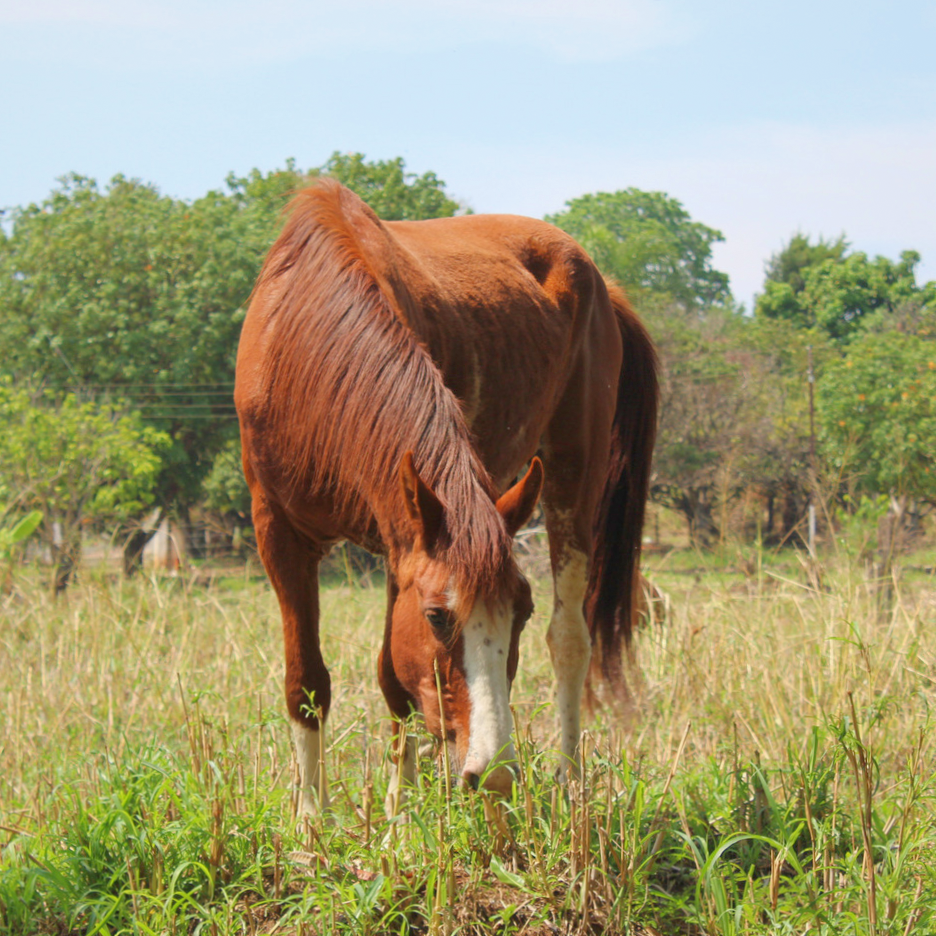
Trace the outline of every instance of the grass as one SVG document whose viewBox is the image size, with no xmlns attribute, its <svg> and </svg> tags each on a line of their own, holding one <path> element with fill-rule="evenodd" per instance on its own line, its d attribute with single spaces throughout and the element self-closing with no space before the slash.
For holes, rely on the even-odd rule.
<svg viewBox="0 0 936 936">
<path fill-rule="evenodd" d="M 328 734 L 335 812 L 329 821 L 295 827 L 295 773 L 282 701 L 278 609 L 266 583 L 257 575 L 154 577 L 127 582 L 87 573 L 62 601 L 54 602 L 25 575 L 3 602 L 0 622 L 0 934 L 199 933 L 355 933 L 905 934 L 936 931 L 936 822 L 932 709 L 936 668 L 936 591 L 932 574 L 916 571 L 896 588 L 887 608 L 845 545 L 815 563 L 785 552 L 734 549 L 703 556 L 683 551 L 650 558 L 650 577 L 672 597 L 673 619 L 637 639 L 639 717 L 626 727 L 593 721 L 586 732 L 587 769 L 582 781 L 561 789 L 552 781 L 558 740 L 551 704 L 552 675 L 543 639 L 550 609 L 540 543 L 527 544 L 538 611 L 524 635 L 513 698 L 522 780 L 509 803 L 447 789 L 431 756 L 421 760 L 417 788 L 391 822 L 384 818 L 390 727 L 374 676 L 385 599 L 379 573 L 360 580 L 335 567 L 322 594 L 325 652 L 335 692 Z"/>
</svg>

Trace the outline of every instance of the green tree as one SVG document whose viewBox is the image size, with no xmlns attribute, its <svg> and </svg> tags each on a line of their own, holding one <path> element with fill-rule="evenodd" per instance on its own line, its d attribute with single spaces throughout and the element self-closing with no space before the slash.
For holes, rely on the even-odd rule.
<svg viewBox="0 0 936 936">
<path fill-rule="evenodd" d="M 921 528 L 922 516 L 936 505 L 936 374 L 936 308 L 915 308 L 898 320 L 899 328 L 878 328 L 862 334 L 849 345 L 847 355 L 827 366 L 818 385 L 818 410 L 820 418 L 822 450 L 831 473 L 839 479 L 840 490 L 849 494 L 848 505 L 854 507 L 862 497 L 887 498 L 888 510 L 878 526 L 879 576 L 888 581 L 894 557 L 911 544 Z"/>
<path fill-rule="evenodd" d="M 162 196 L 155 187 L 117 175 L 103 191 L 93 180 L 76 175 L 67 176 L 45 202 L 13 211 L 11 234 L 0 238 L 0 374 L 62 390 L 77 390 L 103 401 L 111 397 L 129 401 L 143 420 L 169 434 L 173 444 L 164 457 L 157 487 L 157 504 L 184 520 L 203 494 L 203 484 L 216 458 L 237 434 L 231 394 L 238 337 L 245 308 L 265 254 L 278 232 L 289 196 L 317 175 L 331 173 L 362 194 L 384 216 L 412 218 L 452 214 L 459 206 L 444 194 L 444 185 L 432 173 L 408 174 L 402 159 L 368 163 L 361 154 L 334 155 L 324 166 L 302 173 L 291 160 L 282 170 L 228 177 L 226 186 L 190 203 Z M 142 531 L 128 541 L 128 565 L 140 553 L 147 537 Z"/>
<path fill-rule="evenodd" d="M 545 218 L 576 238 L 590 254 L 603 272 L 619 281 L 639 303 L 649 293 L 663 294 L 687 309 L 694 310 L 730 301 L 728 276 L 711 267 L 712 245 L 725 239 L 720 232 L 694 220 L 678 201 L 663 193 L 629 188 L 611 193 L 587 194 L 567 202 L 565 210 Z"/>
<path fill-rule="evenodd" d="M 140 516 L 154 501 L 162 454 L 171 445 L 168 436 L 143 423 L 137 414 L 123 414 L 111 406 L 79 401 L 75 394 L 56 395 L 50 390 L 36 396 L 21 388 L 14 388 L 7 382 L 0 385 L 0 500 L 21 509 L 42 511 L 40 536 L 53 557 L 55 591 L 64 590 L 80 555 L 83 528 L 113 526 Z"/>
<path fill-rule="evenodd" d="M 816 493 L 816 467 L 810 431 L 808 374 L 811 361 L 814 374 L 821 371 L 825 361 L 837 356 L 836 348 L 824 336 L 796 327 L 791 321 L 756 318 L 750 321 L 750 340 L 758 350 L 760 362 L 757 384 L 768 425 L 756 455 L 757 466 L 753 474 L 753 482 L 766 498 L 767 516 L 761 531 L 765 542 L 772 544 L 789 543 L 797 533 L 802 533 L 806 510 Z"/>
<path fill-rule="evenodd" d="M 690 540 L 694 546 L 709 547 L 725 533 L 726 509 L 750 480 L 756 454 L 763 446 L 763 396 L 758 390 L 763 371 L 761 359 L 749 341 L 750 322 L 736 310 L 718 308 L 690 316 L 678 307 L 671 307 L 667 315 L 657 311 L 650 321 L 662 366 L 662 402 L 651 489 L 651 499 L 679 513 L 686 521 Z"/>
<path fill-rule="evenodd" d="M 827 366 L 818 387 L 817 407 L 821 419 L 823 452 L 836 471 L 851 479 L 851 488 L 858 493 L 887 494 L 899 499 L 917 499 L 936 506 L 936 330 L 925 335 L 888 331 L 863 335 L 851 344 L 845 357 Z"/>
<path fill-rule="evenodd" d="M 849 246 L 843 234 L 833 242 L 820 237 L 814 245 L 807 236 L 798 231 L 779 252 L 773 255 L 766 265 L 766 282 L 787 283 L 794 294 L 802 292 L 805 287 L 804 270 L 828 260 L 838 261 L 842 260 Z"/>
<path fill-rule="evenodd" d="M 245 482 L 241 460 L 240 441 L 238 437 L 232 437 L 215 459 L 212 469 L 204 482 L 205 508 L 223 516 L 232 514 L 245 519 L 250 516 L 251 504 L 250 494 Z"/>
<path fill-rule="evenodd" d="M 159 501 L 168 509 L 184 508 L 199 497 L 201 480 L 210 467 L 226 419 L 233 418 L 230 391 L 242 306 L 251 291 L 257 263 L 239 239 L 235 206 L 210 195 L 191 205 L 160 195 L 155 188 L 117 176 L 103 192 L 92 180 L 70 175 L 45 202 L 14 212 L 12 233 L 0 255 L 0 368 L 19 382 L 27 381 L 62 390 L 77 390 L 101 400 L 116 397 L 131 400 L 142 419 L 168 432 L 173 440 L 159 479 Z"/>
<path fill-rule="evenodd" d="M 921 256 L 914 251 L 904 251 L 898 263 L 880 256 L 870 260 L 865 253 L 858 252 L 843 256 L 833 256 L 799 269 L 796 275 L 801 276 L 803 285 L 798 289 L 793 282 L 768 279 L 765 283 L 765 291 L 758 299 L 754 312 L 762 318 L 790 321 L 800 328 L 811 328 L 826 335 L 834 341 L 847 342 L 871 324 L 892 315 L 908 301 L 929 302 L 936 298 L 936 284 L 930 283 L 921 287 L 916 283 L 915 270 Z"/>
<path fill-rule="evenodd" d="M 361 153 L 342 154 L 335 152 L 323 166 L 313 171 L 312 175 L 329 175 L 357 193 L 383 220 L 420 220 L 451 216 L 462 210 L 462 206 L 445 193 L 444 183 L 432 172 L 417 175 L 406 171 L 404 159 L 398 157 L 392 160 L 368 162 Z"/>
</svg>

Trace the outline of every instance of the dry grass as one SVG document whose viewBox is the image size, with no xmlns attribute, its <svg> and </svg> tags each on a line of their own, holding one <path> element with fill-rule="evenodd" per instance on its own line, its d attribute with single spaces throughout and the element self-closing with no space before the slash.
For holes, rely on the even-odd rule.
<svg viewBox="0 0 936 936">
<path fill-rule="evenodd" d="M 650 561 L 652 579 L 672 596 L 673 619 L 638 636 L 640 715 L 628 729 L 594 724 L 586 739 L 591 765 L 583 786 L 559 791 L 550 780 L 556 730 L 550 707 L 552 676 L 545 647 L 549 584 L 536 578 L 537 612 L 524 636 L 514 699 L 525 777 L 514 802 L 501 809 L 460 795 L 448 804 L 427 763 L 401 822 L 386 823 L 381 813 L 390 729 L 374 675 L 383 613 L 383 588 L 344 577 L 339 563 L 322 596 L 326 655 L 335 688 L 329 737 L 338 811 L 333 824 L 292 832 L 290 783 L 293 769 L 283 715 L 278 609 L 262 577 L 244 571 L 205 587 L 203 577 L 151 578 L 129 583 L 87 575 L 57 604 L 23 578 L 3 603 L 0 632 L 0 932 L 491 932 L 911 932 L 924 924 L 935 904 L 932 705 L 936 641 L 936 592 L 931 576 L 905 582 L 887 609 L 857 564 L 842 556 L 812 566 L 790 552 L 774 558 L 752 553 L 715 558 L 676 554 Z M 535 545 L 529 565 L 542 567 Z"/>
</svg>

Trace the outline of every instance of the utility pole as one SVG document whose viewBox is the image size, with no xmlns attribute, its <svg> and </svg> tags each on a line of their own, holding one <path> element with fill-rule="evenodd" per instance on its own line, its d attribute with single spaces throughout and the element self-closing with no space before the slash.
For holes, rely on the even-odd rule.
<svg viewBox="0 0 936 936">
<path fill-rule="evenodd" d="M 808 356 L 808 369 L 807 373 L 808 385 L 809 409 L 810 445 L 810 470 L 815 471 L 815 439 L 814 416 L 814 387 L 815 379 L 814 377 L 812 345 L 807 346 Z"/>
<path fill-rule="evenodd" d="M 808 548 L 811 556 L 815 558 L 816 516 L 815 503 L 816 471 L 816 453 L 814 415 L 814 375 L 812 345 L 807 347 L 808 355 L 808 369 L 807 373 L 809 406 L 810 454 L 809 466 L 810 480 L 808 510 Z"/>
</svg>

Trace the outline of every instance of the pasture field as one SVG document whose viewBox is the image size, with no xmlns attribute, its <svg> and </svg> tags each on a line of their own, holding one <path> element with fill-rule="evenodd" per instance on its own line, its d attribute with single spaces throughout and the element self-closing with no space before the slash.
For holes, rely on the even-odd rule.
<svg viewBox="0 0 936 936">
<path fill-rule="evenodd" d="M 538 607 L 522 639 L 520 672 L 512 693 L 523 777 L 510 802 L 498 804 L 451 787 L 431 754 L 421 762 L 418 784 L 389 821 L 384 814 L 390 728 L 375 677 L 384 601 L 380 572 L 358 577 L 335 561 L 322 595 L 325 653 L 333 677 L 334 701 L 328 731 L 334 814 L 297 830 L 289 734 L 282 701 L 280 628 L 277 604 L 256 566 L 207 577 L 204 571 L 126 581 L 90 570 L 57 602 L 23 574 L 0 603 L 0 934 L 537 934 L 907 934 L 936 932 L 936 790 L 933 709 L 936 699 L 936 584 L 931 553 L 913 557 L 886 601 L 843 543 L 813 563 L 794 551 L 731 550 L 704 556 L 684 551 L 646 558 L 648 574 L 673 599 L 670 621 L 644 629 L 637 639 L 636 716 L 628 726 L 588 722 L 584 780 L 561 789 L 553 780 L 557 741 L 551 707 L 552 675 L 545 644 L 550 592 L 540 543 L 527 549 Z"/>
</svg>

